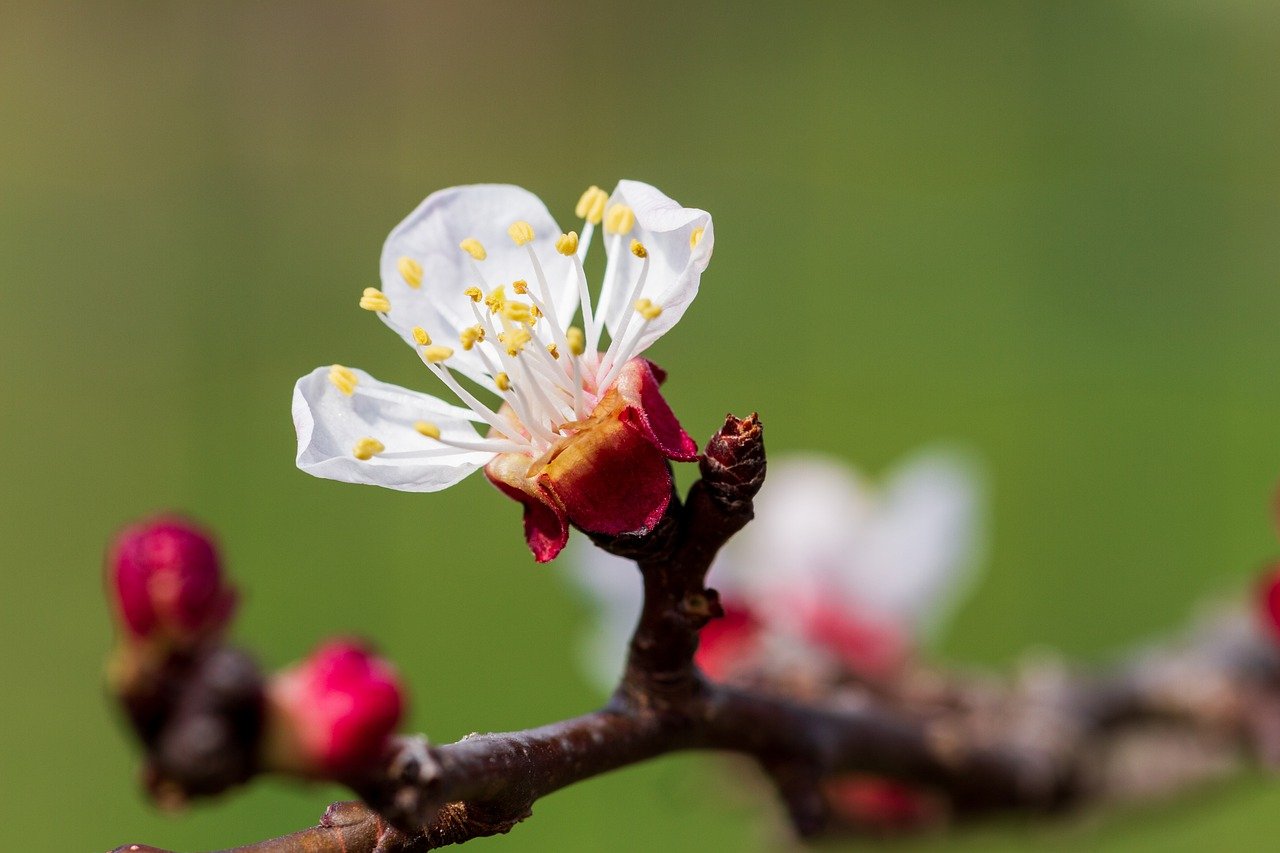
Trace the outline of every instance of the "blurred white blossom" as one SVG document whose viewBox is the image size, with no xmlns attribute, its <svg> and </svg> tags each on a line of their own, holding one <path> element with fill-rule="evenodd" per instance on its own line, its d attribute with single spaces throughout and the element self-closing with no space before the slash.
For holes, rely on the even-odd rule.
<svg viewBox="0 0 1280 853">
<path fill-rule="evenodd" d="M 950 451 L 931 450 L 917 454 L 896 466 L 877 486 L 839 460 L 815 455 L 791 456 L 770 465 L 768 478 L 756 502 L 756 519 L 725 547 L 710 571 L 708 585 L 719 590 L 730 619 L 715 621 L 704 630 L 699 663 L 712 670 L 728 659 L 765 649 L 820 658 L 869 676 L 885 675 L 940 626 L 971 582 L 982 536 L 983 486 L 975 466 L 968 458 Z M 641 581 L 634 564 L 578 540 L 567 573 L 592 602 L 595 618 L 584 643 L 584 663 L 592 679 L 603 686 L 616 684 L 625 659 L 627 643 L 641 609 Z"/>
</svg>

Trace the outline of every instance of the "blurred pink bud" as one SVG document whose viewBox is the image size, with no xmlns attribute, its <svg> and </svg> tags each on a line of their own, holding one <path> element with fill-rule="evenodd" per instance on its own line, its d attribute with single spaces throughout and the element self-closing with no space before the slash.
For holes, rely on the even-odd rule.
<svg viewBox="0 0 1280 853">
<path fill-rule="evenodd" d="M 111 546 L 107 560 L 108 590 L 126 634 L 141 641 L 155 639 L 182 644 L 191 644 L 221 630 L 230 619 L 235 607 L 235 591 L 223 582 L 218 553 L 210 536 L 192 523 L 178 517 L 168 516 L 141 522 L 122 531 Z"/>
<path fill-rule="evenodd" d="M 1258 584 L 1258 612 L 1262 622 L 1273 638 L 1280 642 L 1280 563 L 1265 571 Z"/>
<path fill-rule="evenodd" d="M 844 822 L 870 830 L 884 832 L 915 829 L 936 821 L 941 817 L 942 811 L 935 797 L 923 791 L 889 779 L 863 775 L 850 775 L 831 780 L 824 785 L 828 802 L 834 814 Z"/>
<path fill-rule="evenodd" d="M 355 771 L 377 760 L 400 722 L 405 706 L 404 692 L 395 668 L 356 641 L 336 640 L 323 645 L 302 663 L 275 676 L 269 685 L 270 731 L 266 761 L 271 767 L 312 776 L 335 778 Z"/>
<path fill-rule="evenodd" d="M 866 678 L 883 679 L 891 677 L 910 658 L 911 642 L 905 630 L 893 621 L 848 605 L 835 606 L 820 598 L 802 609 L 802 629 L 806 638 L 814 647 L 826 650 L 837 658 L 845 668 Z"/>
<path fill-rule="evenodd" d="M 738 667 L 753 658 L 759 650 L 762 623 L 750 609 L 735 603 L 723 602 L 723 616 L 710 622 L 701 630 L 695 662 L 712 679 L 723 680 Z"/>
</svg>

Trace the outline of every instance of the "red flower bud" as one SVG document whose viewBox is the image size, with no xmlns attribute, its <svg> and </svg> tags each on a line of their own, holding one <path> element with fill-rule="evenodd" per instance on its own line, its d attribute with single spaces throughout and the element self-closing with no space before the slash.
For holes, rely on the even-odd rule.
<svg viewBox="0 0 1280 853">
<path fill-rule="evenodd" d="M 752 611 L 740 605 L 722 602 L 723 616 L 708 623 L 700 632 L 698 649 L 695 656 L 695 663 L 709 676 L 715 679 L 724 679 L 738 666 L 752 657 L 758 651 L 762 624 Z"/>
<path fill-rule="evenodd" d="M 265 763 L 273 768 L 313 776 L 336 778 L 355 772 L 378 759 L 401 720 L 405 704 L 403 688 L 393 667 L 357 642 L 337 639 L 322 646 L 302 663 L 275 676 L 268 687 L 270 725 Z"/>
<path fill-rule="evenodd" d="M 911 649 L 909 637 L 901 626 L 892 620 L 884 618 L 824 599 L 817 599 L 803 610 L 802 624 L 805 637 L 814 647 L 825 650 L 834 656 L 849 670 L 862 676 L 874 679 L 885 679 L 894 674 L 909 658 Z"/>
<path fill-rule="evenodd" d="M 1260 619 L 1266 630 L 1270 632 L 1271 636 L 1280 642 L 1280 563 L 1265 571 L 1258 584 L 1258 612 Z"/>
<path fill-rule="evenodd" d="M 936 821 L 942 816 L 942 810 L 935 796 L 889 779 L 863 775 L 849 775 L 828 781 L 824 786 L 828 802 L 834 814 L 844 822 L 870 830 L 884 832 L 917 828 Z"/>
<path fill-rule="evenodd" d="M 188 521 L 175 517 L 161 517 L 132 526 L 121 533 L 110 548 L 107 564 L 108 589 L 126 635 L 138 640 L 160 640 L 186 645 L 216 633 L 224 627 L 234 611 L 235 592 L 223 582 L 218 553 L 209 535 Z"/>
</svg>

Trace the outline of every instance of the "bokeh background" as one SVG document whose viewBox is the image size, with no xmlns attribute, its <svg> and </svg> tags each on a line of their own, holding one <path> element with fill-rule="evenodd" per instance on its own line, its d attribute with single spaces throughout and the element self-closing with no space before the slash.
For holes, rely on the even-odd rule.
<svg viewBox="0 0 1280 853">
<path fill-rule="evenodd" d="M 985 575 L 936 651 L 944 659 L 1000 669 L 1034 646 L 1094 661 L 1179 623 L 1206 597 L 1239 594 L 1276 545 L 1269 506 L 1280 465 L 1280 171 L 1280 10 L 1251 0 L 1126 0 L 1092 3 L 421 3 L 7 3 L 0 15 L 0 336 L 4 399 L 0 412 L 0 832 L 14 850 L 103 850 L 129 840 L 200 851 L 310 826 L 338 791 L 262 782 L 176 817 L 155 814 L 133 784 L 137 758 L 102 693 L 101 667 L 112 635 L 100 592 L 100 554 L 114 527 L 157 508 L 181 507 L 216 526 L 246 596 L 235 634 L 275 667 L 298 657 L 334 631 L 367 634 L 399 662 L 416 695 L 411 725 L 442 741 L 571 716 L 598 700 L 572 662 L 583 614 L 572 592 L 526 554 L 515 507 L 477 476 L 445 494 L 417 496 L 315 480 L 295 470 L 288 400 L 294 378 L 323 363 L 357 364 L 385 379 L 432 388 L 401 343 L 355 305 L 361 287 L 374 283 L 384 234 L 430 190 L 471 181 L 513 181 L 535 190 L 566 223 L 582 188 L 637 177 L 716 217 L 717 253 L 687 319 L 651 353 L 671 374 L 667 395 L 691 433 L 706 437 L 726 411 L 761 411 L 772 450 L 821 449 L 875 473 L 921 444 L 947 439 L 977 452 L 990 474 L 992 520 Z M 679 756 L 553 795 L 509 838 L 475 841 L 475 849 L 753 850 L 778 844 L 773 803 L 733 790 L 707 757 Z M 1259 778 L 1086 824 L 987 823 L 949 840 L 959 849 L 996 850 L 1036 845 L 1119 850 L 1247 848 L 1280 828 L 1280 784 Z"/>
</svg>

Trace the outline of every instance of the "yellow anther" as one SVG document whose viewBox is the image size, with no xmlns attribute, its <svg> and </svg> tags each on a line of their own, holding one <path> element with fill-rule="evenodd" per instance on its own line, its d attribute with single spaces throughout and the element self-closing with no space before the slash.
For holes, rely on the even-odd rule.
<svg viewBox="0 0 1280 853">
<path fill-rule="evenodd" d="M 419 326 L 414 326 L 411 331 L 413 337 L 416 343 L 421 346 L 427 346 L 431 345 L 432 341 L 426 330 Z"/>
<path fill-rule="evenodd" d="M 571 231 L 561 235 L 556 242 L 556 250 L 561 254 L 567 256 L 573 255 L 577 251 L 578 245 L 578 236 L 576 232 Z"/>
<path fill-rule="evenodd" d="M 647 257 L 647 249 L 640 241 L 633 239 L 630 244 L 630 251 L 635 256 L 642 259 Z"/>
<path fill-rule="evenodd" d="M 464 294 L 474 302 L 479 303 L 483 298 L 483 293 L 479 287 L 472 286 L 465 289 Z"/>
<path fill-rule="evenodd" d="M 653 320 L 660 316 L 662 312 L 662 308 L 647 298 L 642 298 L 635 303 L 635 310 L 646 320 Z"/>
<path fill-rule="evenodd" d="M 464 328 L 460 333 L 460 342 L 464 350 L 470 351 L 476 343 L 484 341 L 485 337 L 485 330 L 483 326 L 478 325 Z"/>
<path fill-rule="evenodd" d="M 534 233 L 530 224 L 525 221 L 517 221 L 508 228 L 508 234 L 517 246 L 523 246 L 533 241 L 534 237 Z"/>
<path fill-rule="evenodd" d="M 536 305 L 530 305 L 530 312 L 535 320 L 544 316 L 542 310 Z"/>
<path fill-rule="evenodd" d="M 701 241 L 705 230 L 703 227 L 698 227 L 693 230 L 690 235 L 690 249 L 696 248 Z"/>
<path fill-rule="evenodd" d="M 386 296 L 381 291 L 376 288 L 369 287 L 364 289 L 359 305 L 363 309 L 371 311 L 384 313 L 389 311 L 391 307 L 390 303 Z"/>
<path fill-rule="evenodd" d="M 420 263 L 414 259 L 406 256 L 398 258 L 397 266 L 399 271 L 406 284 L 415 289 L 421 286 L 423 273 L 423 269 Z"/>
<path fill-rule="evenodd" d="M 519 354 L 525 345 L 532 339 L 530 334 L 526 329 L 520 328 L 516 328 L 499 334 L 499 341 L 503 344 L 508 355 L 513 357 Z"/>
<path fill-rule="evenodd" d="M 441 436 L 441 430 L 436 424 L 425 421 L 418 421 L 413 424 L 415 430 L 423 436 L 434 439 L 439 439 Z"/>
<path fill-rule="evenodd" d="M 433 364 L 443 362 L 452 356 L 454 352 L 452 348 L 441 345 L 430 346 L 424 347 L 422 351 L 423 358 L 428 362 Z"/>
<path fill-rule="evenodd" d="M 351 396 L 354 392 L 358 383 L 358 377 L 351 369 L 339 364 L 333 364 L 330 369 L 328 376 L 331 383 L 342 393 L 347 396 Z"/>
<path fill-rule="evenodd" d="M 515 293 L 519 295 L 527 294 L 528 290 L 528 282 L 522 279 L 521 280 L 517 280 L 512 283 L 512 287 Z"/>
<path fill-rule="evenodd" d="M 631 231 L 635 224 L 635 215 L 632 208 L 624 204 L 614 204 L 606 209 L 604 213 L 604 225 L 606 233 L 626 235 Z"/>
<path fill-rule="evenodd" d="M 377 439 L 370 437 L 365 437 L 358 440 L 353 447 L 353 453 L 354 457 L 362 461 L 366 461 L 385 450 L 385 445 Z"/>
<path fill-rule="evenodd" d="M 570 326 L 566 332 L 566 341 L 572 354 L 576 356 L 582 355 L 585 351 L 585 336 L 583 331 L 580 327 L 574 326 Z"/>
<path fill-rule="evenodd" d="M 505 305 L 506 299 L 503 286 L 499 285 L 492 290 L 484 300 L 485 304 L 489 309 L 491 313 L 496 314 L 502 310 L 503 305 Z"/>
<path fill-rule="evenodd" d="M 560 356 L 558 347 L 556 343 L 552 342 L 547 344 L 546 347 L 547 352 L 553 357 L 551 358 L 558 360 Z"/>
<path fill-rule="evenodd" d="M 575 208 L 575 215 L 593 224 L 599 224 L 603 218 L 608 197 L 607 193 L 597 186 L 593 185 L 582 194 Z"/>
<path fill-rule="evenodd" d="M 475 237 L 468 237 L 462 241 L 459 245 L 462 250 L 466 252 L 476 261 L 483 261 L 487 258 L 487 253 L 483 245 Z"/>
<path fill-rule="evenodd" d="M 532 324 L 535 319 L 528 304 L 517 302 L 508 302 L 502 305 L 501 312 L 502 316 L 507 319 L 517 323 L 527 323 Z"/>
<path fill-rule="evenodd" d="M 510 380 L 508 374 L 504 372 L 499 372 L 494 378 L 495 383 L 500 391 L 505 392 L 510 389 Z"/>
</svg>

